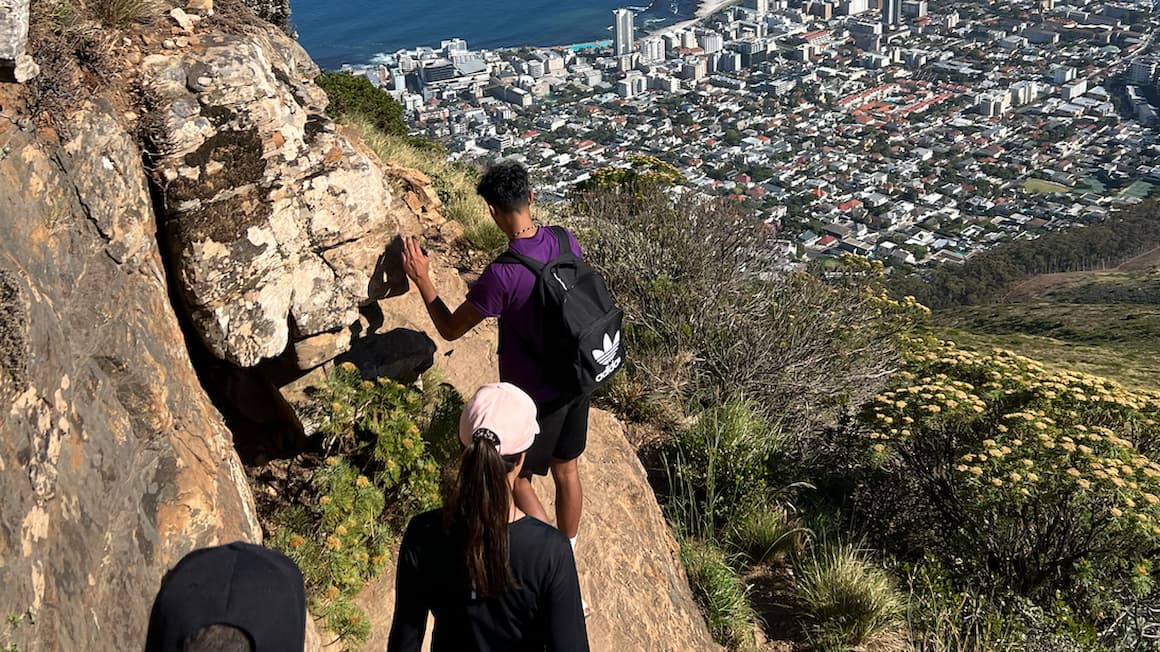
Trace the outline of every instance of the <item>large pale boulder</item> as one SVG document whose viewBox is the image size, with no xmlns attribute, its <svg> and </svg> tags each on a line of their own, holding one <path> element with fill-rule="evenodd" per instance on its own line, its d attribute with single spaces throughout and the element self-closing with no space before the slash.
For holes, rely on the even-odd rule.
<svg viewBox="0 0 1160 652">
<path fill-rule="evenodd" d="M 183 297 L 197 332 L 214 355 L 245 367 L 282 354 L 291 343 L 302 342 L 299 363 L 305 370 L 341 353 L 347 342 L 340 333 L 358 321 L 358 307 L 385 296 L 382 265 L 387 245 L 414 216 L 408 206 L 393 197 L 380 168 L 367 153 L 336 132 L 333 123 L 322 113 L 326 95 L 311 82 L 318 70 L 297 44 L 277 32 L 266 35 L 208 35 L 195 48 L 147 57 L 143 63 L 143 86 L 153 108 L 149 128 L 156 152 L 152 171 L 164 204 L 164 234 Z"/>
<path fill-rule="evenodd" d="M 25 52 L 29 23 L 30 0 L 0 0 L 0 61 L 12 61 Z"/>
<path fill-rule="evenodd" d="M 314 434 L 318 425 L 315 391 L 325 387 L 333 364 L 348 362 L 355 364 L 365 378 L 388 377 L 409 382 L 434 365 L 441 376 L 463 393 L 469 394 L 482 384 L 498 381 L 498 361 L 496 353 L 497 330 L 494 322 L 488 320 L 455 342 L 447 342 L 436 334 L 419 292 L 413 290 L 378 301 L 371 310 L 365 310 L 348 335 L 349 348 L 331 362 L 285 384 L 280 389 L 309 435 Z M 430 249 L 432 279 L 441 296 L 454 308 L 466 295 L 467 287 L 442 250 Z"/>
<path fill-rule="evenodd" d="M 168 280 L 152 233 L 155 227 L 139 149 L 109 109 L 89 104 L 70 117 L 71 124 L 94 125 L 60 147 L 0 119 L 0 137 L 8 153 L 0 158 L 0 310 L 0 554 L 0 615 L 33 614 L 1 637 L 23 650 L 140 650 L 152 600 L 164 571 L 193 548 L 239 539 L 255 541 L 261 537 L 246 479 L 220 416 L 203 391 L 187 354 L 185 338 L 169 302 Z"/>
</svg>

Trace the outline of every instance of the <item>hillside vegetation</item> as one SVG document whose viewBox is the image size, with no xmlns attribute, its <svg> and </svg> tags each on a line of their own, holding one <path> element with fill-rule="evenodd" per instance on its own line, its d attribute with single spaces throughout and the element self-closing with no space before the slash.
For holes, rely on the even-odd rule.
<svg viewBox="0 0 1160 652">
<path fill-rule="evenodd" d="M 475 250 L 490 255 L 498 254 L 506 245 L 506 239 L 489 217 L 485 203 L 474 193 L 479 171 L 472 167 L 448 162 L 443 145 L 425 138 L 408 136 L 400 105 L 384 91 L 372 85 L 365 77 L 342 73 L 324 73 L 315 80 L 326 92 L 329 100 L 328 113 L 351 129 L 385 162 L 422 171 L 430 177 L 443 203 L 446 217 L 463 225 L 465 241 Z"/>
<path fill-rule="evenodd" d="M 983 351 L 999 348 L 1010 350 L 1040 361 L 1051 370 L 1074 370 L 1116 379 L 1127 386 L 1140 389 L 1160 389 L 1160 351 L 1155 341 L 1134 345 L 1102 344 L 1079 344 L 1049 337 L 1016 333 L 998 335 L 969 331 L 958 328 L 940 328 L 935 331 L 939 337 L 952 340 L 965 349 Z"/>
<path fill-rule="evenodd" d="M 1160 544 L 1159 395 L 1056 363 L 1043 363 L 992 345 L 987 338 L 1024 337 L 1097 349 L 1105 369 L 1113 362 L 1104 347 L 1115 347 L 1122 372 L 1147 377 L 1160 315 L 1142 302 L 1151 282 L 1131 276 L 1097 280 L 1140 302 L 1096 305 L 1087 282 L 1072 283 L 1065 298 L 1090 300 L 1083 304 L 1035 303 L 928 311 L 911 297 L 884 294 L 881 266 L 850 257 L 821 276 L 779 273 L 758 256 L 762 234 L 728 209 L 665 190 L 681 181 L 650 174 L 645 160 L 628 172 L 598 176 L 568 206 L 580 239 L 627 311 L 630 365 L 602 399 L 622 414 L 658 432 L 642 452 L 666 512 L 684 543 L 682 558 L 713 633 L 732 650 L 760 649 L 771 638 L 800 650 L 1150 650 L 1160 595 L 1154 588 L 1152 563 Z M 1067 267 L 1061 254 L 1020 242 L 1015 252 L 996 250 L 991 258 L 1012 261 L 1034 249 L 1044 257 L 1011 265 L 993 278 L 987 297 L 1040 268 Z M 983 277 L 969 270 L 966 285 L 941 275 L 951 298 Z M 965 350 L 943 335 L 953 326 L 971 340 L 977 351 Z M 1124 236 L 1145 218 L 1109 221 Z M 1087 234 L 1081 242 L 1101 250 Z"/>
<path fill-rule="evenodd" d="M 923 304 L 935 310 L 956 305 L 973 305 L 996 300 L 1018 283 L 1043 274 L 1111 269 L 1160 247 L 1160 202 L 1150 201 L 1113 214 L 1105 221 L 1090 225 L 1078 225 L 1067 230 L 1046 234 L 1036 239 L 1016 241 L 973 256 L 961 266 L 945 265 L 915 273 L 894 275 L 889 282 L 897 296 L 914 296 Z"/>
<path fill-rule="evenodd" d="M 1074 272 L 1033 276 L 1014 285 L 992 303 L 949 307 L 936 311 L 932 320 L 941 335 L 969 348 L 983 351 L 999 345 L 1040 360 L 1053 369 L 1069 369 L 1113 377 L 1133 387 L 1153 389 L 1160 387 L 1160 251 L 1154 250 L 1129 260 L 1112 271 Z"/>
</svg>

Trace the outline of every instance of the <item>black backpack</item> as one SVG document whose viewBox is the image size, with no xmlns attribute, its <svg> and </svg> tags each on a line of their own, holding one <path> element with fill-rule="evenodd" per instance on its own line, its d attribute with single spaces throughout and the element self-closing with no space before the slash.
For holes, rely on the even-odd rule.
<svg viewBox="0 0 1160 652">
<path fill-rule="evenodd" d="M 541 309 L 544 321 L 544 362 L 549 368 L 548 376 L 569 394 L 590 394 L 608 382 L 609 378 L 624 365 L 624 351 L 621 332 L 623 313 L 614 303 L 603 278 L 584 261 L 574 254 L 567 233 L 562 227 L 547 227 L 559 241 L 559 254 L 549 262 L 543 263 L 509 250 L 495 259 L 496 263 L 518 263 L 529 269 L 536 277 L 532 298 Z"/>
</svg>

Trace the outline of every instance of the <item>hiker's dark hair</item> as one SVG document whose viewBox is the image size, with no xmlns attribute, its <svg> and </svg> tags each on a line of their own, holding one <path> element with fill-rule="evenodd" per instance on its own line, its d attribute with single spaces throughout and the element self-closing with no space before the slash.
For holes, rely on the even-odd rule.
<svg viewBox="0 0 1160 652">
<path fill-rule="evenodd" d="M 477 184 L 476 191 L 488 204 L 503 212 L 513 213 L 529 204 L 530 184 L 526 168 L 518 162 L 510 159 L 495 162 L 484 173 Z"/>
<path fill-rule="evenodd" d="M 186 652 L 253 652 L 253 647 L 249 637 L 245 632 L 233 626 L 217 624 L 204 627 L 196 631 L 187 638 L 182 648 Z"/>
<path fill-rule="evenodd" d="M 480 597 L 495 596 L 507 587 L 512 578 L 510 566 L 508 529 L 511 491 L 508 481 L 508 475 L 520 460 L 520 454 L 501 456 L 494 445 L 485 439 L 479 438 L 463 451 L 456 485 L 450 494 L 448 515 L 453 530 L 462 538 L 469 588 Z"/>
</svg>

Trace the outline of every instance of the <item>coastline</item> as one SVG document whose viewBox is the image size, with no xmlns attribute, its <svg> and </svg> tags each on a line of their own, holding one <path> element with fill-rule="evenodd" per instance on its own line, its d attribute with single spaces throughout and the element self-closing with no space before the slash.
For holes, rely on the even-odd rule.
<svg viewBox="0 0 1160 652">
<path fill-rule="evenodd" d="M 651 36 L 684 30 L 697 25 L 713 15 L 732 5 L 740 4 L 741 0 L 700 0 L 692 17 L 678 22 L 638 32 L 638 37 Z M 591 47 L 605 42 L 593 41 L 592 42 L 548 45 L 536 45 L 528 44 L 493 48 L 497 51 L 514 50 L 524 48 L 540 48 L 548 50 L 556 50 L 580 47 Z M 379 52 L 372 56 L 368 61 L 357 64 L 343 64 L 358 69 L 367 69 L 379 65 L 378 58 L 391 53 Z"/>
<path fill-rule="evenodd" d="M 649 35 L 654 35 L 663 33 L 667 31 L 678 31 L 686 29 L 697 24 L 716 13 L 732 5 L 739 3 L 739 0 L 701 0 L 693 18 L 670 25 L 655 29 L 647 33 Z"/>
<path fill-rule="evenodd" d="M 679 22 L 640 32 L 640 36 L 652 36 L 665 33 L 684 30 L 696 25 L 713 15 L 732 5 L 740 4 L 741 0 L 701 0 L 696 11 L 692 17 Z M 581 43 L 547 46 L 518 46 L 507 48 L 498 48 L 502 50 L 513 50 L 522 47 L 528 47 L 548 49 L 561 49 L 592 46 L 603 41 Z"/>
</svg>

